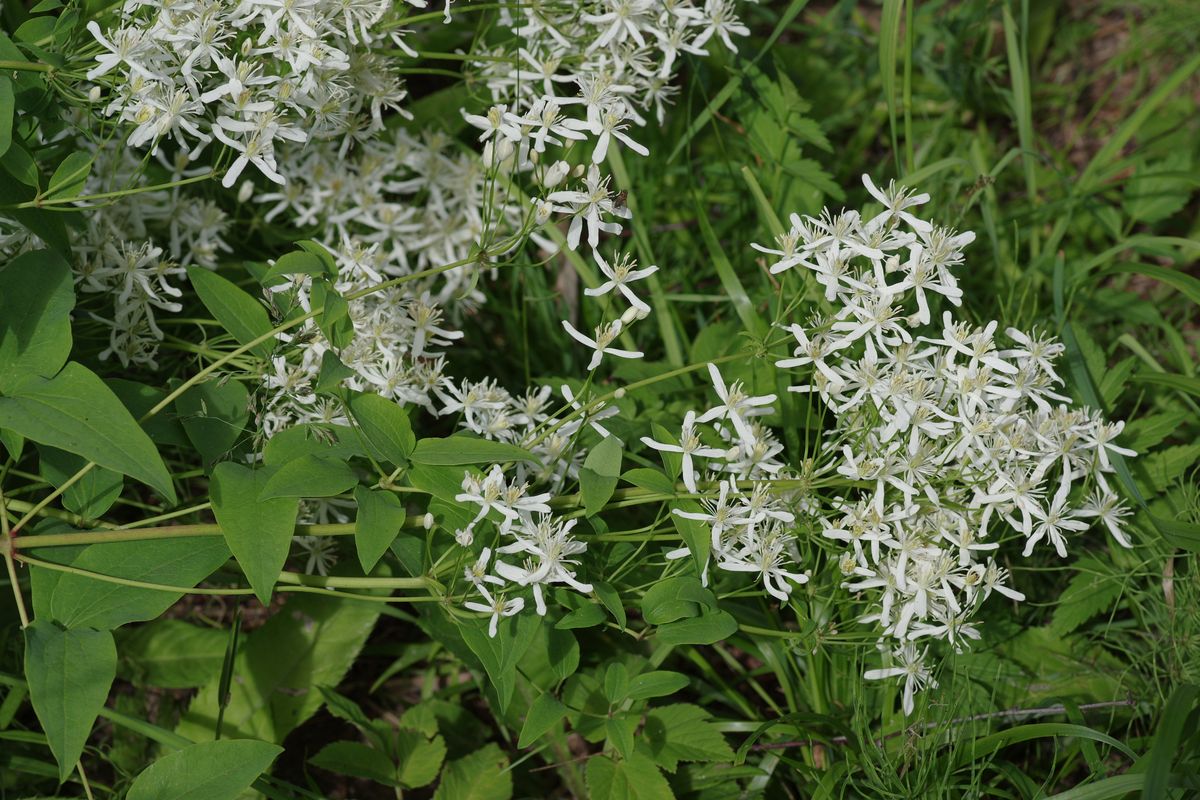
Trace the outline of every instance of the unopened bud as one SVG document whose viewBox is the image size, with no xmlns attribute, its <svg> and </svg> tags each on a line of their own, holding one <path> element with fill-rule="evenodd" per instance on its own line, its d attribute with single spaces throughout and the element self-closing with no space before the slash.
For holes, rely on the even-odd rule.
<svg viewBox="0 0 1200 800">
<path fill-rule="evenodd" d="M 623 399 L 626 395 L 626 391 L 625 387 L 620 387 L 614 391 L 613 395 L 614 399 L 619 400 Z"/>
<path fill-rule="evenodd" d="M 552 188 L 560 184 L 567 176 L 571 169 L 568 163 L 560 160 L 552 165 L 546 172 L 543 181 L 543 185 L 548 188 Z"/>
<path fill-rule="evenodd" d="M 99 101 L 101 96 L 101 87 L 97 85 L 91 88 L 88 93 L 88 97 L 89 101 L 94 103 Z"/>
<path fill-rule="evenodd" d="M 422 526 L 425 530 L 429 530 L 433 528 L 435 523 L 434 516 L 430 513 L 426 513 L 422 519 Z"/>
<path fill-rule="evenodd" d="M 247 203 L 252 197 L 255 189 L 253 182 L 249 180 L 246 180 L 242 182 L 237 195 L 237 199 L 239 203 Z"/>
</svg>

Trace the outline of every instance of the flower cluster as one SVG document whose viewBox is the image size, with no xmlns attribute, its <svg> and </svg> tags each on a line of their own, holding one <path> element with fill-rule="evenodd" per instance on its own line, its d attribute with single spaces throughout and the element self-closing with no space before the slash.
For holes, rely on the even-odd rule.
<svg viewBox="0 0 1200 800">
<path fill-rule="evenodd" d="M 94 81 L 108 75 L 115 93 L 104 111 L 129 125 L 128 145 L 153 147 L 170 138 L 193 160 L 215 139 L 237 153 L 222 182 L 230 188 L 248 165 L 275 183 L 285 183 L 276 151 L 280 143 L 332 138 L 344 149 L 382 129 L 384 109 L 400 110 L 407 89 L 379 52 L 384 46 L 405 47 L 396 11 L 405 7 L 385 0 L 277 2 L 273 0 L 201 0 L 173 5 L 145 0 L 126 0 L 119 24 L 104 31 L 94 20 L 87 27 L 102 49 L 87 77 Z"/>
<path fill-rule="evenodd" d="M 826 307 L 788 328 L 796 342 L 794 357 L 777 361 L 778 368 L 803 371 L 805 381 L 790 391 L 816 394 L 836 418 L 824 447 L 840 475 L 856 488 L 832 500 L 834 518 L 821 520 L 823 536 L 846 547 L 839 563 L 848 588 L 866 597 L 871 608 L 862 621 L 877 626 L 882 642 L 891 641 L 897 666 L 867 672 L 868 679 L 905 675 L 904 709 L 911 713 L 914 691 L 932 681 L 919 643 L 939 638 L 957 649 L 979 636 L 972 614 L 994 592 L 1019 602 L 1024 595 L 1007 585 L 1010 573 L 993 558 L 1008 530 L 1024 538 L 1024 556 L 1045 545 L 1065 557 L 1067 539 L 1100 522 L 1126 547 L 1120 519 L 1128 512 L 1109 485 L 1113 454 L 1134 455 L 1113 443 L 1124 423 L 1109 424 L 1097 413 L 1075 408 L 1056 389 L 1062 382 L 1053 364 L 1064 348 L 1050 337 L 1009 328 L 1001 342 L 995 321 L 978 326 L 944 310 L 940 325 L 933 324 L 932 302 L 960 305 L 962 293 L 953 274 L 974 234 L 959 234 L 917 218 L 912 211 L 930 198 L 893 184 L 881 191 L 864 175 L 864 184 L 883 209 L 870 216 L 851 210 L 804 219 L 794 215 L 777 248 L 755 247 L 778 258 L 770 271 L 779 274 L 799 267 L 819 285 Z"/>
<path fill-rule="evenodd" d="M 750 396 L 741 382 L 726 383 L 716 365 L 707 365 L 719 403 L 698 416 L 694 411 L 686 412 L 678 441 L 661 442 L 644 436 L 642 443 L 657 451 L 678 455 L 681 465 L 681 478 L 688 491 L 697 494 L 701 477 L 716 488 L 718 497 L 702 499 L 700 512 L 677 508 L 672 512 L 682 518 L 703 522 L 708 529 L 708 555 L 701 565 L 702 582 L 707 586 L 710 563 L 725 571 L 758 574 L 765 591 L 782 602 L 788 601 L 793 585 L 808 582 L 808 576 L 794 570 L 798 555 L 794 537 L 795 517 L 782 494 L 772 483 L 783 475 L 786 466 L 777 458 L 784 448 L 769 429 L 754 419 L 774 413 L 775 395 Z M 687 546 L 670 551 L 666 556 L 671 560 L 696 554 Z"/>
<path fill-rule="evenodd" d="M 500 618 L 516 615 L 525 608 L 525 597 L 512 595 L 529 587 L 537 614 L 546 615 L 546 587 L 560 583 L 586 595 L 594 587 L 577 579 L 578 556 L 586 551 L 588 545 L 571 534 L 577 520 L 556 518 L 551 514 L 550 493 L 530 494 L 528 484 L 518 479 L 509 481 L 499 465 L 493 465 L 485 477 L 479 478 L 468 472 L 463 479 L 463 492 L 455 497 L 458 502 L 479 505 L 478 514 L 470 524 L 455 535 L 458 543 L 464 547 L 473 545 L 475 525 L 491 516 L 504 543 L 494 551 L 486 546 L 475 562 L 465 569 L 465 577 L 484 602 L 466 601 L 466 609 L 490 614 L 489 635 L 495 638 Z M 514 564 L 498 556 L 513 556 Z"/>
</svg>

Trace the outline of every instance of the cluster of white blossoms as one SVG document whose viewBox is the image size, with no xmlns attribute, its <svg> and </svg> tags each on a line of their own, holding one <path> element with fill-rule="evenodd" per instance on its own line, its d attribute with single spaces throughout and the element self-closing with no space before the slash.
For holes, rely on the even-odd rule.
<svg viewBox="0 0 1200 800">
<path fill-rule="evenodd" d="M 678 440 L 661 442 L 644 436 L 641 441 L 650 448 L 679 457 L 682 483 L 689 492 L 698 493 L 700 479 L 716 490 L 718 496 L 701 498 L 702 511 L 673 508 L 673 513 L 683 518 L 703 522 L 709 530 L 709 551 L 701 566 L 702 583 L 708 585 L 710 564 L 725 571 L 757 574 L 766 592 L 786 603 L 794 585 L 808 582 L 808 575 L 795 570 L 799 556 L 793 531 L 796 519 L 784 494 L 774 487 L 772 482 L 786 474 L 785 464 L 778 459 L 784 445 L 756 418 L 772 414 L 776 395 L 752 396 L 741 382 L 726 383 L 717 367 L 710 363 L 707 369 L 720 402 L 699 415 L 689 410 L 685 415 Z M 667 552 L 667 559 L 676 559 L 695 554 L 687 546 Z"/>
<path fill-rule="evenodd" d="M 933 681 L 921 643 L 943 639 L 957 650 L 980 635 L 971 617 L 993 592 L 1019 602 L 1024 595 L 1009 586 L 1009 572 L 994 559 L 1002 539 L 1012 532 L 1024 539 L 1023 556 L 1040 546 L 1065 556 L 1067 540 L 1100 522 L 1122 546 L 1130 546 L 1120 526 L 1127 511 L 1109 485 L 1113 454 L 1134 455 L 1114 443 L 1124 423 L 1109 424 L 1096 412 L 1074 408 L 1054 388 L 1062 383 L 1053 364 L 1064 348 L 1050 337 L 1009 328 L 1001 342 L 995 321 L 976 326 L 946 310 L 935 325 L 930 305 L 936 295 L 956 307 L 963 295 L 951 270 L 963 262 L 962 248 L 975 239 L 918 219 L 912 211 L 930 198 L 893 184 L 881 191 L 864 175 L 865 186 L 883 209 L 869 216 L 850 210 L 802 219 L 795 214 L 776 248 L 754 247 L 777 258 L 772 274 L 801 268 L 822 287 L 826 308 L 787 328 L 797 341 L 793 357 L 776 362 L 779 368 L 805 372 L 805 382 L 790 391 L 815 393 L 836 418 L 824 448 L 839 474 L 856 488 L 831 501 L 833 517 L 820 520 L 823 536 L 846 547 L 839 563 L 847 588 L 863 596 L 871 609 L 861 620 L 878 628 L 882 650 L 889 641 L 894 665 L 866 672 L 867 679 L 904 676 L 903 710 L 912 712 L 914 692 Z"/>
<path fill-rule="evenodd" d="M 408 6 L 386 0 L 234 0 L 196 0 L 166 4 L 152 0 L 126 0 L 115 25 L 104 30 L 95 20 L 87 26 L 101 50 L 87 76 L 90 81 L 106 77 L 114 92 L 104 111 L 130 126 L 127 141 L 131 147 L 156 146 L 170 139 L 193 160 L 215 139 L 236 154 L 222 181 L 231 187 L 248 165 L 275 183 L 286 183 L 276 152 L 281 143 L 323 139 L 336 140 L 343 151 L 383 129 L 384 110 L 399 110 L 407 92 L 390 59 L 380 54 L 390 48 L 405 49 L 401 10 Z"/>
<path fill-rule="evenodd" d="M 458 502 L 480 506 L 478 513 L 470 524 L 455 535 L 459 544 L 467 548 L 473 543 L 475 526 L 490 516 L 503 543 L 494 550 L 486 546 L 472 565 L 465 568 L 465 577 L 484 602 L 467 601 L 463 604 L 469 610 L 490 614 L 489 636 L 496 637 L 500 618 L 514 616 L 525 608 L 525 597 L 517 593 L 529 588 L 537 614 L 546 615 L 545 588 L 559 583 L 584 594 L 592 593 L 592 585 L 577 580 L 578 556 L 586 551 L 588 545 L 571 534 L 577 520 L 556 518 L 551 514 L 551 493 L 531 494 L 527 483 L 518 478 L 508 481 L 500 465 L 493 465 L 482 478 L 467 472 L 462 483 L 463 492 L 455 496 Z M 499 556 L 511 556 L 511 562 Z"/>
</svg>

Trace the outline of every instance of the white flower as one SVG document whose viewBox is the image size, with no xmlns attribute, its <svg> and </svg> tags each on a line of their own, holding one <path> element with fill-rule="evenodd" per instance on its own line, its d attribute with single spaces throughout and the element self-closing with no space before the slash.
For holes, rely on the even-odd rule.
<svg viewBox="0 0 1200 800">
<path fill-rule="evenodd" d="M 684 417 L 679 445 L 659 442 L 643 436 L 641 442 L 658 451 L 682 454 L 682 479 L 689 492 L 696 493 L 696 472 L 693 462 L 693 457 L 720 458 L 725 454 L 723 450 L 704 445 L 695 431 L 696 415 L 694 411 L 689 410 Z"/>
<path fill-rule="evenodd" d="M 597 368 L 604 354 L 631 359 L 636 359 L 644 357 L 644 353 L 610 347 L 611 343 L 617 339 L 623 328 L 621 320 L 616 320 L 604 326 L 597 326 L 594 339 L 588 338 L 572 326 L 568 320 L 562 320 L 562 324 L 567 333 L 578 342 L 594 350 L 593 354 L 587 368 L 591 371 Z"/>
<path fill-rule="evenodd" d="M 585 289 L 585 294 L 592 297 L 606 295 L 614 288 L 618 289 L 634 307 L 649 314 L 650 306 L 638 298 L 629 287 L 629 283 L 646 278 L 658 270 L 658 266 L 652 266 L 642 269 L 637 269 L 637 260 L 620 254 L 612 267 L 604 259 L 598 250 L 592 252 L 601 272 L 609 279 L 597 287 Z"/>
<path fill-rule="evenodd" d="M 489 637 L 496 638 L 500 618 L 514 616 L 524 608 L 524 599 L 520 597 L 505 600 L 501 597 L 494 598 L 481 582 L 475 585 L 477 590 L 484 599 L 484 603 L 470 601 L 464 602 L 464 607 L 470 610 L 490 615 L 488 630 Z"/>
</svg>

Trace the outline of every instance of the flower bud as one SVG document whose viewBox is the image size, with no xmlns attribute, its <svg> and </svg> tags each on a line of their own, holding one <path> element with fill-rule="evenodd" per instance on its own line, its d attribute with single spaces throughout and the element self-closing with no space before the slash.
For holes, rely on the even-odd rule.
<svg viewBox="0 0 1200 800">
<path fill-rule="evenodd" d="M 247 203 L 252 197 L 255 189 L 253 182 L 249 180 L 246 180 L 242 182 L 237 195 L 237 199 L 239 203 Z"/>
<path fill-rule="evenodd" d="M 570 165 L 566 162 L 560 160 L 547 169 L 543 179 L 543 185 L 547 188 L 552 188 L 560 184 L 567 176 L 570 171 Z"/>
<path fill-rule="evenodd" d="M 94 103 L 99 101 L 101 96 L 101 87 L 97 85 L 91 88 L 88 93 L 88 97 L 89 101 Z"/>
<path fill-rule="evenodd" d="M 548 201 L 543 199 L 535 200 L 535 221 L 538 226 L 545 224 L 550 218 L 553 212 L 553 205 Z"/>
<path fill-rule="evenodd" d="M 426 530 L 431 530 L 435 523 L 434 516 L 430 513 L 426 513 L 422 519 L 422 527 Z"/>
</svg>

